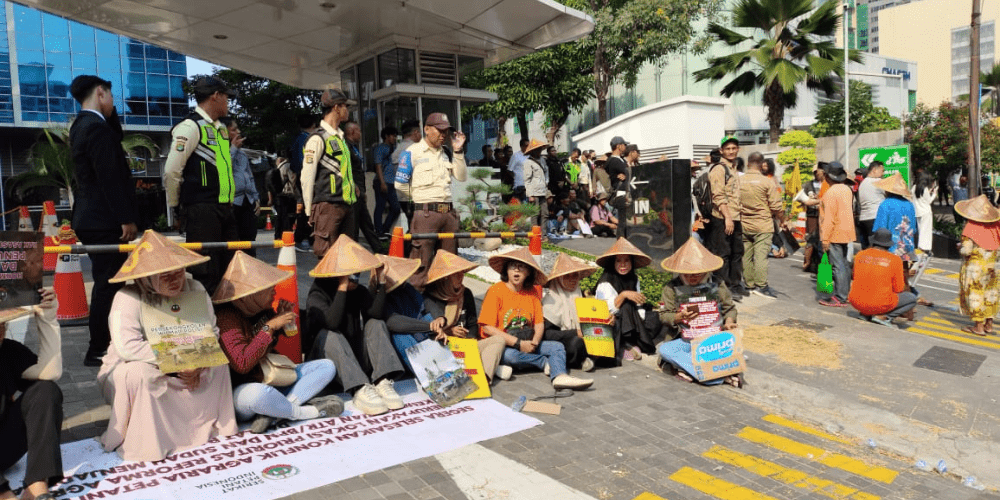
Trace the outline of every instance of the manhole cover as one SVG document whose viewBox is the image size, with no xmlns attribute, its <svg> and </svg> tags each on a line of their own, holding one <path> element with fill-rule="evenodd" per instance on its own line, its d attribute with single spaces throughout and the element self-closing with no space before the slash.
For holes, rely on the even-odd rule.
<svg viewBox="0 0 1000 500">
<path fill-rule="evenodd" d="M 974 353 L 953 349 L 935 346 L 930 349 L 915 362 L 913 366 L 959 376 L 973 377 L 987 356 Z"/>
<path fill-rule="evenodd" d="M 789 318 L 790 319 L 783 320 L 774 324 L 774 326 L 782 326 L 810 331 L 817 333 L 821 332 L 831 327 L 830 325 Z"/>
</svg>

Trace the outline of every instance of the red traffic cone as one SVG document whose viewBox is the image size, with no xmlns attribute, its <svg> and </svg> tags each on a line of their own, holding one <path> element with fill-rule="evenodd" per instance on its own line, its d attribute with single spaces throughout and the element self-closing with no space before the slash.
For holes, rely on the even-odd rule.
<svg viewBox="0 0 1000 500">
<path fill-rule="evenodd" d="M 43 214 L 40 229 L 44 234 L 44 246 L 56 246 L 60 244 L 58 218 L 52 201 L 45 201 L 43 205 Z M 44 254 L 43 263 L 44 271 L 50 272 L 55 271 L 59 255 L 52 253 Z"/>
<path fill-rule="evenodd" d="M 87 318 L 89 314 L 88 301 L 80 261 L 79 254 L 59 254 L 54 277 L 54 288 L 58 299 L 57 320 L 73 320 Z M 66 245 L 76 243 L 75 235 L 67 224 L 60 232 L 60 243 Z"/>
<path fill-rule="evenodd" d="M 266 223 L 265 230 L 266 230 L 270 231 L 274 229 L 272 223 L 270 216 L 270 214 L 266 214 Z"/>
<path fill-rule="evenodd" d="M 300 363 L 302 359 L 301 348 L 301 336 L 299 335 L 300 323 L 299 313 L 300 309 L 297 282 L 297 268 L 294 233 L 286 230 L 282 235 L 283 246 L 279 252 L 278 262 L 276 267 L 282 270 L 293 271 L 293 275 L 275 287 L 276 292 L 273 306 L 276 310 L 281 299 L 291 302 L 294 306 L 295 317 L 294 326 L 286 327 L 284 335 L 280 335 L 274 348 L 277 352 L 286 356 L 296 363 Z"/>
<path fill-rule="evenodd" d="M 20 206 L 20 213 L 18 229 L 20 231 L 25 231 L 30 232 L 34 231 L 33 223 L 32 222 L 29 211 L 27 206 Z"/>
<path fill-rule="evenodd" d="M 397 225 L 393 230 L 393 233 L 391 238 L 389 251 L 388 255 L 394 257 L 404 258 L 404 238 L 403 229 Z"/>
</svg>

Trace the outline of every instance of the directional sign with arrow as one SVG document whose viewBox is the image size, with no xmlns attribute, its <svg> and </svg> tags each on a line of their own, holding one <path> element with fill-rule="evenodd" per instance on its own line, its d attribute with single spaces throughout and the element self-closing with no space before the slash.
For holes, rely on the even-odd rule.
<svg viewBox="0 0 1000 500">
<path fill-rule="evenodd" d="M 871 162 L 878 160 L 882 162 L 885 166 L 885 176 L 887 177 L 893 174 L 894 172 L 899 171 L 908 185 L 911 185 L 910 162 L 910 150 L 909 145 L 901 145 L 897 146 L 893 146 L 859 149 L 859 153 L 860 165 L 866 169 Z"/>
</svg>

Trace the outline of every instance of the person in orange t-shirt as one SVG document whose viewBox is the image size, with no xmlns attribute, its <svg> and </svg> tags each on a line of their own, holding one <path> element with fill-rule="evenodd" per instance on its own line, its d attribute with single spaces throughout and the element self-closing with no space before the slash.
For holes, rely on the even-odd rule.
<svg viewBox="0 0 1000 500">
<path fill-rule="evenodd" d="M 887 251 L 892 245 L 892 233 L 887 229 L 883 228 L 876 231 L 870 241 L 873 246 L 856 254 L 854 261 L 854 276 L 848 298 L 849 303 L 867 319 L 885 326 L 892 326 L 891 320 L 910 312 L 916 305 L 917 296 L 910 291 L 905 279 L 901 257 Z"/>
</svg>

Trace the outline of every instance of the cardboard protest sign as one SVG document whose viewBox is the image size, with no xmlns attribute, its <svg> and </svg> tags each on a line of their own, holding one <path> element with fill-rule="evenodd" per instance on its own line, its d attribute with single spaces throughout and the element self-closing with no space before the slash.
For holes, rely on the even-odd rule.
<svg viewBox="0 0 1000 500">
<path fill-rule="evenodd" d="M 724 331 L 713 334 L 700 336 L 691 341 L 692 362 L 694 366 L 694 376 L 702 382 L 740 373 L 745 370 L 741 332 Z"/>
<path fill-rule="evenodd" d="M 0 309 L 7 309 L 22 306 L 39 304 L 40 298 L 37 290 L 42 286 L 44 243 L 42 233 L 11 231 L 1 231 L 0 236 Z"/>
<path fill-rule="evenodd" d="M 453 355 L 451 351 L 432 339 L 427 339 L 407 349 L 406 353 L 413 371 L 425 393 L 436 403 L 443 407 L 452 406 L 478 390 L 478 386 L 467 374 L 464 364 Z"/>
<path fill-rule="evenodd" d="M 480 352 L 478 346 L 478 340 L 464 338 L 448 337 L 448 346 L 455 358 L 461 361 L 465 368 L 466 373 L 478 387 L 479 389 L 465 397 L 466 400 L 473 399 L 487 398 L 491 397 L 491 392 L 487 378 L 485 374 Z"/>
<path fill-rule="evenodd" d="M 142 322 L 147 339 L 156 356 L 159 369 L 164 373 L 173 373 L 201 368 L 227 365 L 229 361 L 220 346 L 216 337 L 204 293 L 194 292 L 185 292 L 173 297 L 165 298 L 156 306 L 143 301 L 140 307 Z"/>
<path fill-rule="evenodd" d="M 680 310 L 695 310 L 699 315 L 685 324 L 679 325 L 683 338 L 692 339 L 699 336 L 712 334 L 721 331 L 723 320 L 719 304 L 718 286 L 713 283 L 706 283 L 701 285 L 676 287 L 676 298 Z"/>
<path fill-rule="evenodd" d="M 615 357 L 615 349 L 611 321 L 611 315 L 607 303 L 603 300 L 592 298 L 577 298 L 575 302 L 580 326 L 588 354 L 594 356 Z"/>
</svg>

